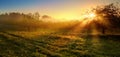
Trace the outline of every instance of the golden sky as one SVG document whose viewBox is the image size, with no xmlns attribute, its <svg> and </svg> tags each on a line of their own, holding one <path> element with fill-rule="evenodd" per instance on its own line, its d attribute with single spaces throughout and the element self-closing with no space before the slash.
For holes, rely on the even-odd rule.
<svg viewBox="0 0 120 57">
<path fill-rule="evenodd" d="M 89 9 L 93 8 L 98 5 L 102 5 L 112 3 L 120 2 L 120 0 L 0 0 L 0 10 L 1 8 L 0 12 L 19 12 L 28 13 L 32 12 L 30 13 L 38 12 L 42 15 L 48 15 L 53 17 L 54 18 L 59 19 L 63 18 L 64 19 L 75 19 L 80 18 L 80 15 L 86 11 L 91 10 Z"/>
</svg>

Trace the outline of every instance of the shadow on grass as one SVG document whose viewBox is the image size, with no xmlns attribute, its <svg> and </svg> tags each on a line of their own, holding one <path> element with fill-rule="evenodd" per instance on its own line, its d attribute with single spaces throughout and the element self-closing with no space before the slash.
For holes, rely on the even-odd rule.
<svg viewBox="0 0 120 57">
<path fill-rule="evenodd" d="M 84 37 L 86 40 L 85 47 L 84 48 L 89 51 L 89 54 L 92 54 L 96 56 L 94 57 L 98 56 L 96 57 L 106 57 L 104 56 L 111 57 L 119 57 L 120 55 L 118 54 L 120 54 L 119 50 L 120 52 L 119 46 L 120 48 L 120 35 L 88 35 L 86 36 L 81 36 Z"/>
</svg>

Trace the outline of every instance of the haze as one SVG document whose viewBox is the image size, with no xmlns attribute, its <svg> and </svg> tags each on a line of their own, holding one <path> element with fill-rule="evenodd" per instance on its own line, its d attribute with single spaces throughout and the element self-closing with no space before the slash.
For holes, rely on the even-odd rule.
<svg viewBox="0 0 120 57">
<path fill-rule="evenodd" d="M 120 2 L 120 0 L 103 0 L 105 1 L 101 0 L 0 0 L 0 12 L 4 13 L 7 12 L 16 12 L 31 13 L 38 12 L 42 15 L 48 15 L 53 17 L 54 18 L 59 19 L 63 18 L 68 19 L 76 19 L 80 18 L 80 15 L 85 11 L 88 9 L 89 11 L 89 9 L 94 7 L 98 5 L 100 5 L 112 3 Z"/>
</svg>

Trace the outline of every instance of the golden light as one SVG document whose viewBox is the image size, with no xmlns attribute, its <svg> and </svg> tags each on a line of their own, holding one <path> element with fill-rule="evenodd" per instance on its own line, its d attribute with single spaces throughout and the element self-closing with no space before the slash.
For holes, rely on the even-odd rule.
<svg viewBox="0 0 120 57">
<path fill-rule="evenodd" d="M 97 16 L 93 13 L 90 13 L 89 16 L 91 18 L 95 18 Z"/>
<path fill-rule="evenodd" d="M 93 19 L 97 16 L 96 15 L 95 13 L 89 13 L 85 15 L 84 18 Z"/>
</svg>

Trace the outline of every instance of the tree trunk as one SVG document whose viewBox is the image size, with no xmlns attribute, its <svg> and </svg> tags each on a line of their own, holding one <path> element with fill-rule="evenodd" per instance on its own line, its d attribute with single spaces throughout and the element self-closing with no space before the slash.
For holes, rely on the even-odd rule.
<svg viewBox="0 0 120 57">
<path fill-rule="evenodd" d="M 105 28 L 102 28 L 102 34 L 105 34 Z"/>
</svg>

